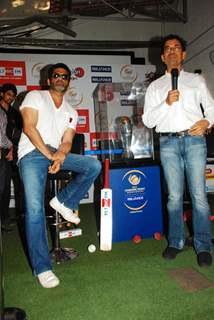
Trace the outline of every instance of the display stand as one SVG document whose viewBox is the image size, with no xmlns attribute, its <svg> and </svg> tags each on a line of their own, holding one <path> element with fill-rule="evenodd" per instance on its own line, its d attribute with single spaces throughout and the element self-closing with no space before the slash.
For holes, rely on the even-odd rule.
<svg viewBox="0 0 214 320">
<path fill-rule="evenodd" d="M 149 162 L 139 163 L 130 163 L 129 166 L 119 168 L 112 165 L 110 169 L 110 186 L 112 190 L 113 197 L 112 201 L 113 205 L 113 232 L 112 241 L 114 242 L 127 241 L 133 239 L 134 235 L 138 235 L 142 238 L 156 238 L 156 235 L 163 235 L 162 203 L 161 194 L 160 171 L 159 164 L 153 161 Z"/>
</svg>

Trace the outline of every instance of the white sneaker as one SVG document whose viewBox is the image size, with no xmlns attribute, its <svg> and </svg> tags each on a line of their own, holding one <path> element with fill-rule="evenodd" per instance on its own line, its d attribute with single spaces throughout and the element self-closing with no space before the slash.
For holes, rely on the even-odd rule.
<svg viewBox="0 0 214 320">
<path fill-rule="evenodd" d="M 51 199 L 49 203 L 52 208 L 56 211 L 59 212 L 64 219 L 75 224 L 79 224 L 80 223 L 80 219 L 76 213 L 73 213 L 73 210 L 66 207 L 61 203 L 58 201 L 57 197 L 55 197 Z"/>
<path fill-rule="evenodd" d="M 43 272 L 37 275 L 38 279 L 38 280 L 41 285 L 45 288 L 53 288 L 59 285 L 60 281 L 59 280 L 51 270 Z"/>
</svg>

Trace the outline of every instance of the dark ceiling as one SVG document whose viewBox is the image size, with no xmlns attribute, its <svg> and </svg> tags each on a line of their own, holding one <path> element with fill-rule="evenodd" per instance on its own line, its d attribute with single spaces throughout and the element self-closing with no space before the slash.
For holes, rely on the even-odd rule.
<svg viewBox="0 0 214 320">
<path fill-rule="evenodd" d="M 29 1 L 25 0 L 1 0 L 0 7 L 0 45 L 3 47 L 20 47 L 27 46 L 72 49 L 107 49 L 147 47 L 155 45 L 149 42 L 123 41 L 105 41 L 73 40 L 78 36 L 71 26 L 75 26 L 76 21 L 85 19 L 94 20 L 130 21 L 153 22 L 159 21 L 162 22 L 178 22 L 185 23 L 187 20 L 187 0 L 87 0 L 33 0 Z M 71 40 L 64 40 L 40 38 L 45 29 L 51 29 L 70 36 Z"/>
</svg>

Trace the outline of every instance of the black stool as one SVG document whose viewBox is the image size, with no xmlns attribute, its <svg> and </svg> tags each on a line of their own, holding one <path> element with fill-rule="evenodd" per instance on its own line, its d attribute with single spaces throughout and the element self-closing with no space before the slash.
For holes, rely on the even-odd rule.
<svg viewBox="0 0 214 320">
<path fill-rule="evenodd" d="M 51 218 L 50 226 L 51 230 L 52 245 L 52 249 L 50 253 L 52 258 L 55 262 L 59 264 L 59 263 L 64 262 L 76 258 L 79 254 L 75 249 L 71 248 L 62 248 L 60 245 L 60 230 L 63 225 L 72 226 L 72 223 L 65 221 L 57 211 L 53 211 L 55 213 L 47 218 Z M 55 174 L 48 174 L 49 193 L 51 197 L 56 196 L 59 190 L 62 186 L 62 183 L 66 183 L 71 181 L 75 174 L 76 173 L 68 170 L 61 170 Z M 84 134 L 77 134 L 76 132 L 73 142 L 72 146 L 71 153 L 74 153 L 84 155 L 84 145 L 85 143 Z M 73 227 L 74 231 L 76 229 Z"/>
</svg>

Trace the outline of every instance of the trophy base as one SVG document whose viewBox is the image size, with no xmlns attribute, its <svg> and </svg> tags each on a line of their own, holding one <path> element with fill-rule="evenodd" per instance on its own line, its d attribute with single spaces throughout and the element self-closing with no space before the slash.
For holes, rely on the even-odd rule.
<svg viewBox="0 0 214 320">
<path fill-rule="evenodd" d="M 134 154 L 130 151 L 126 151 L 122 153 L 122 159 L 129 160 L 133 160 L 134 158 Z"/>
</svg>

